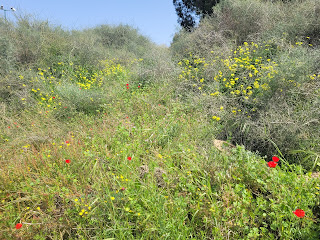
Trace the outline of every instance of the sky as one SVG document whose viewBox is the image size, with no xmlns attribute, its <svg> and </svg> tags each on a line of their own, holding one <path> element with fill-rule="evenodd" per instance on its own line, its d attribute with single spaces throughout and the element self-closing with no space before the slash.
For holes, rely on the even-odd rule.
<svg viewBox="0 0 320 240">
<path fill-rule="evenodd" d="M 126 24 L 138 28 L 140 33 L 148 37 L 154 42 L 158 44 L 164 44 L 169 46 L 174 34 L 179 28 L 177 21 L 177 16 L 173 5 L 172 0 L 92 0 L 88 1 L 80 0 L 0 0 L 0 5 L 4 5 L 4 9 L 9 9 L 13 6 L 17 11 L 14 13 L 6 11 L 7 19 L 14 20 L 14 14 L 31 14 L 40 20 L 46 20 L 55 25 L 61 26 L 67 30 L 77 29 L 78 30 L 97 26 L 103 24 L 112 24 L 110 25 Z M 4 17 L 4 12 L 0 10 L 0 15 Z"/>
</svg>

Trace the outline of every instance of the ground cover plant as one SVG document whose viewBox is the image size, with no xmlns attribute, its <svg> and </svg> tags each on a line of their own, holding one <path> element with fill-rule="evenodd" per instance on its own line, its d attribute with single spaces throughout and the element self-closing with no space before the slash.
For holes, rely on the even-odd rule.
<svg viewBox="0 0 320 240">
<path fill-rule="evenodd" d="M 105 26 L 69 33 L 45 23 L 23 18 L 17 24 L 1 21 L 0 45 L 1 55 L 0 77 L 0 239 L 320 239 L 319 116 L 319 74 L 317 36 L 306 36 L 298 41 L 285 36 L 278 39 L 260 39 L 239 41 L 232 36 L 210 47 L 204 44 L 195 52 L 192 47 L 176 37 L 170 49 L 157 46 L 128 26 Z M 33 36 L 43 36 L 43 32 L 51 34 L 42 46 L 43 53 L 33 51 Z M 11 38 L 23 32 L 28 32 L 23 51 Z M 113 40 L 120 34 L 128 35 L 115 45 Z M 201 26 L 190 34 L 190 39 L 201 30 Z M 73 36 L 80 38 L 76 45 L 72 45 Z M 273 7 L 272 3 L 266 2 L 269 7 Z M 225 48 L 218 47 L 223 42 Z"/>
</svg>

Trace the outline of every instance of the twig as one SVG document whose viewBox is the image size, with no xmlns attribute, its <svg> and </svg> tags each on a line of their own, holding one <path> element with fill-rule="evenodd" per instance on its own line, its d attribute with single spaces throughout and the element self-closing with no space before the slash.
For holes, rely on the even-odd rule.
<svg viewBox="0 0 320 240">
<path fill-rule="evenodd" d="M 269 122 L 272 124 L 293 124 L 296 122 Z"/>
</svg>

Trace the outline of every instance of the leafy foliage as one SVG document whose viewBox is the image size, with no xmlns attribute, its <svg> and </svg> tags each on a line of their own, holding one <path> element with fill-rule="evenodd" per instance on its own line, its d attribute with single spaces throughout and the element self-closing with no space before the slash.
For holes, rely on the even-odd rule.
<svg viewBox="0 0 320 240">
<path fill-rule="evenodd" d="M 195 0 L 173 0 L 173 3 L 175 7 L 176 12 L 178 16 L 178 21 L 183 28 L 189 31 L 191 31 L 194 26 L 195 28 L 196 20 L 196 16 L 198 16 L 202 17 L 205 15 L 209 15 L 213 13 L 213 6 L 214 6 L 220 2 L 220 0 L 207 0 L 203 1 Z"/>
</svg>

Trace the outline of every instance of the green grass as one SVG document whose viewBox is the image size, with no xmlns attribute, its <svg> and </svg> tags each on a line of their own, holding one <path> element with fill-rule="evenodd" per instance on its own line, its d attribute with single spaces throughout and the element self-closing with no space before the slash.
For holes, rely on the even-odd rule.
<svg viewBox="0 0 320 240">
<path fill-rule="evenodd" d="M 104 95 L 115 94 L 103 111 L 93 114 L 75 110 L 71 118 L 56 119 L 54 110 L 47 113 L 38 109 L 29 109 L 19 114 L 4 114 L 1 121 L 2 136 L 1 171 L 1 233 L 4 239 L 12 239 L 22 237 L 26 239 L 104 239 L 108 238 L 123 239 L 224 239 L 229 234 L 235 239 L 247 238 L 278 239 L 316 238 L 319 233 L 316 223 L 318 216 L 316 210 L 319 203 L 319 181 L 303 175 L 301 168 L 290 165 L 290 169 L 282 164 L 274 169 L 267 167 L 265 160 L 239 146 L 225 153 L 219 151 L 213 144 L 217 123 L 209 123 L 205 114 L 199 109 L 190 110 L 188 106 L 172 98 L 174 93 L 166 82 L 156 86 L 128 91 L 125 84 L 110 84 L 110 88 L 104 87 Z M 306 212 L 306 217 L 300 220 L 291 212 L 300 207 Z M 23 227 L 17 231 L 14 227 L 17 222 L 22 222 Z M 62 94 L 58 94 L 62 101 L 70 101 Z M 94 90 L 84 90 L 93 95 Z M 66 158 L 72 162 L 66 163 Z"/>
<path fill-rule="evenodd" d="M 127 26 L 104 26 L 77 32 L 68 33 L 59 28 L 21 18 L 17 26 L 1 22 L 0 29 L 4 34 L 0 39 L 0 50 L 7 55 L 0 60 L 8 65 L 0 65 L 0 239 L 217 239 L 319 239 L 320 203 L 318 108 L 319 98 L 318 47 L 311 48 L 306 42 L 293 45 L 288 39 L 275 39 L 269 42 L 257 41 L 259 47 L 247 49 L 247 43 L 234 46 L 232 36 L 210 48 L 204 44 L 196 51 L 180 55 L 165 48 L 156 46 Z M 33 39 L 45 32 L 52 35 L 42 47 L 43 53 L 35 53 Z M 14 41 L 7 40 L 27 31 L 24 53 Z M 175 38 L 172 50 L 179 45 L 179 51 L 192 45 Z M 267 166 L 273 155 L 281 159 L 275 168 Z M 306 214 L 300 219 L 292 212 L 301 208 Z M 250 90 L 240 96 L 241 85 L 252 86 Z M 242 66 L 228 67 L 246 56 Z M 256 66 L 258 73 L 247 67 L 254 64 L 255 59 L 259 60 Z M 70 39 L 79 38 L 79 46 L 72 46 Z M 250 119 L 246 116 L 252 108 L 258 109 Z M 122 41 L 115 46 L 111 40 L 120 36 Z M 201 36 L 201 26 L 190 37 Z M 216 139 L 226 140 L 225 144 L 218 145 Z M 21 228 L 15 229 L 16 223 L 23 223 Z M 251 81 L 245 81 L 243 76 L 249 76 Z M 224 48 L 219 48 L 219 44 L 226 44 Z M 12 28 L 9 33 L 3 28 Z M 226 81 L 232 87 L 225 87 Z M 234 108 L 243 110 L 234 112 Z"/>
</svg>

